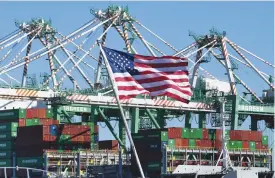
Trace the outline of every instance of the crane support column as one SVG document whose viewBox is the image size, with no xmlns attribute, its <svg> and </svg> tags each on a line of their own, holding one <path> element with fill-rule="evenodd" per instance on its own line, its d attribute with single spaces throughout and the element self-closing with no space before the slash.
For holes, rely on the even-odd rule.
<svg viewBox="0 0 275 178">
<path fill-rule="evenodd" d="M 96 147 L 95 140 L 96 142 L 95 137 L 95 125 L 97 120 L 96 116 L 97 118 L 97 111 L 95 106 L 91 106 L 91 110 L 89 124 L 90 128 L 91 140 L 91 149 L 93 149 Z"/>
<path fill-rule="evenodd" d="M 165 110 L 161 109 L 160 109 L 158 110 L 157 111 L 157 121 L 160 128 L 164 128 L 165 124 L 165 117 L 164 119 L 165 114 Z"/>
<path fill-rule="evenodd" d="M 204 113 L 199 113 L 199 128 L 206 128 L 206 114 Z"/>
<path fill-rule="evenodd" d="M 202 56 L 202 50 L 200 50 L 197 52 L 196 59 L 196 63 L 194 67 L 192 77 L 190 82 L 192 89 L 194 89 L 196 85 L 196 83 L 198 76 L 198 69 L 200 65 L 200 62 L 197 63 L 198 59 L 199 61 Z"/>
<path fill-rule="evenodd" d="M 231 119 L 231 130 L 236 130 L 238 127 L 238 111 L 239 97 L 236 95 L 230 95 L 232 96 L 228 96 L 227 99 L 231 101 L 232 101 Z"/>
<path fill-rule="evenodd" d="M 124 124 L 121 118 L 119 118 L 119 137 L 120 139 L 124 146 L 125 144 L 126 146 L 126 138 L 125 131 L 126 133 L 125 129 Z"/>
<path fill-rule="evenodd" d="M 191 116 L 191 112 L 186 112 L 185 119 L 185 128 L 191 128 L 191 123 L 190 122 Z"/>
<path fill-rule="evenodd" d="M 131 117 L 132 115 L 131 120 L 131 133 L 138 133 L 139 125 L 139 108 L 131 108 Z"/>
</svg>

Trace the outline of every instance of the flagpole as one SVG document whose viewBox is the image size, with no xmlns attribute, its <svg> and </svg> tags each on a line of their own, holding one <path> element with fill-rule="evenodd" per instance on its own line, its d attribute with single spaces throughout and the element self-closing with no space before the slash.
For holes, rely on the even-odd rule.
<svg viewBox="0 0 275 178">
<path fill-rule="evenodd" d="M 118 93 L 118 91 L 115 83 L 114 78 L 112 75 L 112 71 L 111 69 L 105 53 L 102 48 L 101 43 L 98 43 L 98 44 L 100 48 L 101 53 L 102 51 L 103 59 L 104 59 L 108 74 L 110 78 L 111 82 L 115 95 L 119 109 L 121 113 L 122 119 L 124 123 L 126 130 L 127 135 L 130 142 L 130 144 L 134 153 L 136 160 L 141 176 L 141 178 L 145 178 L 140 162 L 135 146 L 132 138 L 131 135 L 126 119 L 124 114 L 123 109 L 119 100 Z"/>
</svg>

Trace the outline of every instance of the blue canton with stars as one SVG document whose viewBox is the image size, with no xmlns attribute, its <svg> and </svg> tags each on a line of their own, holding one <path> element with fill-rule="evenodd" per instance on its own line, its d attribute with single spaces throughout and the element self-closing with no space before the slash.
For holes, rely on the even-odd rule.
<svg viewBox="0 0 275 178">
<path fill-rule="evenodd" d="M 102 47 L 106 55 L 108 61 L 110 65 L 113 72 L 114 73 L 123 73 L 127 72 L 131 75 L 137 75 L 139 74 L 138 70 L 134 68 L 134 55 L 132 54 L 127 53 L 119 51 L 104 47 Z"/>
</svg>

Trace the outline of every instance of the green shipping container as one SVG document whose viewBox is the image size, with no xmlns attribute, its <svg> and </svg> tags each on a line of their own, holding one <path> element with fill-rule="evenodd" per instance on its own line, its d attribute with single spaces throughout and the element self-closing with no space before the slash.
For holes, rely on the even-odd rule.
<svg viewBox="0 0 275 178">
<path fill-rule="evenodd" d="M 47 109 L 46 112 L 46 118 L 53 118 L 53 110 L 51 109 Z"/>
<path fill-rule="evenodd" d="M 256 150 L 256 146 L 255 142 L 249 142 L 249 147 L 251 151 L 255 151 Z"/>
<path fill-rule="evenodd" d="M 26 119 L 26 126 L 31 126 L 40 125 L 40 119 Z"/>
<path fill-rule="evenodd" d="M 17 132 L 18 123 L 16 122 L 11 122 L 7 123 L 0 123 L 0 132 L 6 132 L 10 131 Z"/>
<path fill-rule="evenodd" d="M 202 129 L 198 128 L 196 129 L 190 129 L 190 133 L 188 134 L 190 134 L 190 138 L 193 139 L 202 139 L 203 137 L 202 133 Z"/>
<path fill-rule="evenodd" d="M 71 143 L 71 136 L 69 135 L 61 135 L 59 138 L 58 142 L 61 143 Z"/>
<path fill-rule="evenodd" d="M 0 141 L 12 140 L 16 138 L 17 136 L 17 132 L 6 132 L 4 133 L 0 132 Z"/>
<path fill-rule="evenodd" d="M 160 139 L 160 141 L 168 141 L 168 132 L 164 131 L 162 131 L 158 133 L 154 133 L 150 134 L 150 132 L 147 136 L 148 139 Z"/>
<path fill-rule="evenodd" d="M 171 150 L 171 148 L 175 148 L 175 140 L 173 139 L 169 139 L 168 142 L 168 146 Z"/>
<path fill-rule="evenodd" d="M 24 109 L 13 109 L 9 110 L 4 110 L 0 111 L 0 119 L 2 120 L 17 119 L 22 118 L 26 118 L 26 110 Z"/>
<path fill-rule="evenodd" d="M 262 145 L 268 145 L 268 136 L 262 136 Z"/>
<path fill-rule="evenodd" d="M 0 162 L 0 167 L 11 167 L 12 165 L 12 159 L 1 159 Z"/>
<path fill-rule="evenodd" d="M 241 141 L 236 141 L 236 148 L 238 149 L 242 149 L 243 147 L 243 142 Z"/>
<path fill-rule="evenodd" d="M 196 144 L 195 139 L 189 139 L 189 148 L 195 148 L 196 146 Z"/>
<path fill-rule="evenodd" d="M 12 151 L 0 151 L 0 160 L 7 158 L 12 158 Z"/>
<path fill-rule="evenodd" d="M 182 128 L 182 138 L 190 138 L 190 132 L 188 128 Z"/>
<path fill-rule="evenodd" d="M 18 157 L 17 160 L 17 165 L 20 167 L 35 167 L 33 166 L 38 167 L 43 166 L 44 161 L 43 157 Z"/>
<path fill-rule="evenodd" d="M 237 148 L 237 142 L 235 141 L 229 141 L 228 144 L 228 149 L 232 150 Z"/>
<path fill-rule="evenodd" d="M 14 144 L 13 140 L 12 142 L 10 141 L 1 141 L 0 144 L 0 150 L 11 150 L 13 148 Z"/>
</svg>

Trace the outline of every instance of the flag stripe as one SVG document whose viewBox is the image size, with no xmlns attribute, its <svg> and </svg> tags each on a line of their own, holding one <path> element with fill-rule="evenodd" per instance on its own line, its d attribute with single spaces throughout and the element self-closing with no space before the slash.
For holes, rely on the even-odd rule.
<svg viewBox="0 0 275 178">
<path fill-rule="evenodd" d="M 135 62 L 135 66 L 147 68 L 159 68 L 174 67 L 183 67 L 188 66 L 188 63 L 187 62 L 171 63 L 147 63 L 147 64 Z"/>
<path fill-rule="evenodd" d="M 134 59 L 141 59 L 148 60 L 163 59 L 178 60 L 187 60 L 187 58 L 181 58 L 173 56 L 163 56 L 159 57 L 149 56 L 137 55 L 133 56 L 136 58 Z"/>
<path fill-rule="evenodd" d="M 164 68 L 166 67 L 162 68 L 146 68 L 139 66 L 135 66 L 135 70 L 136 68 L 139 72 L 143 72 L 148 71 L 156 73 L 161 72 L 173 72 L 178 71 L 187 70 L 187 67 L 174 67 Z"/>
</svg>

